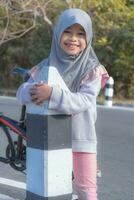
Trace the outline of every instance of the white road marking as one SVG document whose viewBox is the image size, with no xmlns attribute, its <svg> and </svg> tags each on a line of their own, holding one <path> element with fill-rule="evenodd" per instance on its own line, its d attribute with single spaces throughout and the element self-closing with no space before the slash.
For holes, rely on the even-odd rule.
<svg viewBox="0 0 134 200">
<path fill-rule="evenodd" d="M 18 188 L 23 189 L 25 190 L 26 188 L 26 183 L 13 180 L 0 177 L 0 184 L 7 185 L 9 186 Z"/>
<path fill-rule="evenodd" d="M 14 199 L 6 195 L 2 194 L 0 194 L 0 200 L 14 200 Z"/>
</svg>

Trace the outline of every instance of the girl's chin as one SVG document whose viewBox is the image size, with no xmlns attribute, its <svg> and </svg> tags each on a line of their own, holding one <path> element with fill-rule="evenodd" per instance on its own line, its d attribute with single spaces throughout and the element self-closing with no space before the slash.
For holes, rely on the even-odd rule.
<svg viewBox="0 0 134 200">
<path fill-rule="evenodd" d="M 62 49 L 66 55 L 70 56 L 71 57 L 76 57 L 83 51 L 68 51 L 64 49 Z"/>
<path fill-rule="evenodd" d="M 71 56 L 74 56 L 79 54 L 81 52 L 77 51 L 67 51 L 66 53 Z"/>
</svg>

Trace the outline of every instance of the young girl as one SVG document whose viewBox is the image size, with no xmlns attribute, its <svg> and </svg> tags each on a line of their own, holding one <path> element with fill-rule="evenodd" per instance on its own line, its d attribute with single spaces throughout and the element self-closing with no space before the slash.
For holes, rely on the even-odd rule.
<svg viewBox="0 0 134 200">
<path fill-rule="evenodd" d="M 97 200 L 96 168 L 96 154 L 97 142 L 95 129 L 96 113 L 96 99 L 100 90 L 105 84 L 108 77 L 107 71 L 105 69 L 99 62 L 91 45 L 92 39 L 92 25 L 91 20 L 88 14 L 82 10 L 73 8 L 74 9 L 68 9 L 62 12 L 54 29 L 51 49 L 49 57 L 44 60 L 36 67 L 31 70 L 31 76 L 28 82 L 22 84 L 18 90 L 17 95 L 20 102 L 24 104 L 32 102 L 40 106 L 44 101 L 49 100 L 48 110 L 49 109 L 57 110 L 63 113 L 72 115 L 72 140 L 73 162 L 73 167 L 75 186 L 79 200 Z M 69 91 L 65 91 L 57 86 L 51 86 L 42 82 L 34 83 L 34 77 L 38 76 L 39 72 L 47 66 L 53 66 L 57 68 L 69 89 Z"/>
</svg>

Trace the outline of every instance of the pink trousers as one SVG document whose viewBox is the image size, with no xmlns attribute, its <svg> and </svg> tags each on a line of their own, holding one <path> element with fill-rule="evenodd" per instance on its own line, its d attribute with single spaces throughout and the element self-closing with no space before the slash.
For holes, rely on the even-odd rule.
<svg viewBox="0 0 134 200">
<path fill-rule="evenodd" d="M 92 153 L 84 153 L 74 152 L 73 155 L 73 163 L 74 181 L 75 189 L 79 200 L 97 200 L 97 188 L 96 173 L 97 167 L 96 154 Z"/>
</svg>

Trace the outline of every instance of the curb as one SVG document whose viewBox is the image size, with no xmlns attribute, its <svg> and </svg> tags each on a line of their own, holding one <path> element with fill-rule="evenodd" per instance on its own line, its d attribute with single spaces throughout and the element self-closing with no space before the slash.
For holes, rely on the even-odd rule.
<svg viewBox="0 0 134 200">
<path fill-rule="evenodd" d="M 18 200 L 20 199 L 15 199 L 6 195 L 2 194 L 0 194 L 0 200 Z"/>
</svg>

